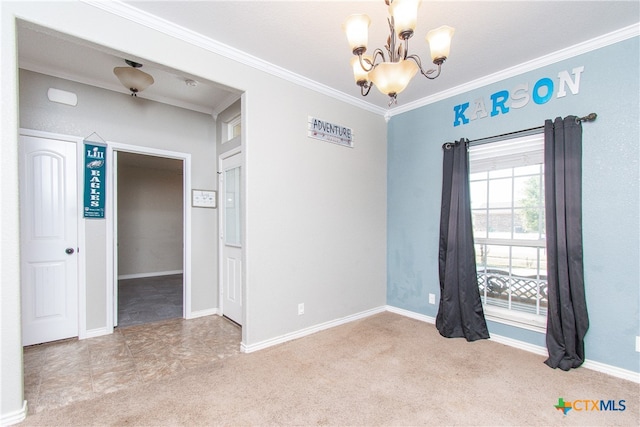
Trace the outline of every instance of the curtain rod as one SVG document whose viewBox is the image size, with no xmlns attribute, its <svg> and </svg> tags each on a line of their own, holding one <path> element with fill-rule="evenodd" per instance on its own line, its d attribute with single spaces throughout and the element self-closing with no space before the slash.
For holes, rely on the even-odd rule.
<svg viewBox="0 0 640 427">
<path fill-rule="evenodd" d="M 544 125 L 522 130 L 516 131 L 498 135 L 486 137 L 468 141 L 468 146 L 480 145 L 492 142 L 495 142 L 507 139 L 516 135 L 523 136 L 531 135 L 539 132 L 539 130 L 544 129 Z M 596 120 L 598 114 L 594 113 L 591 113 L 583 117 L 576 118 L 576 122 L 588 122 Z"/>
</svg>

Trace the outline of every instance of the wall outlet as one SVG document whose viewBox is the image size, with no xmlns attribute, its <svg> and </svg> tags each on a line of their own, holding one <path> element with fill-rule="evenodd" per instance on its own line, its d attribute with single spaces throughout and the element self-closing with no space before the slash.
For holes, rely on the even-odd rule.
<svg viewBox="0 0 640 427">
<path fill-rule="evenodd" d="M 635 348 L 636 352 L 640 352 L 640 336 L 636 336 L 636 343 Z"/>
<path fill-rule="evenodd" d="M 429 296 L 429 304 L 435 305 L 435 294 L 430 293 Z"/>
<path fill-rule="evenodd" d="M 304 303 L 299 303 L 298 306 L 298 315 L 303 315 L 304 313 Z"/>
</svg>

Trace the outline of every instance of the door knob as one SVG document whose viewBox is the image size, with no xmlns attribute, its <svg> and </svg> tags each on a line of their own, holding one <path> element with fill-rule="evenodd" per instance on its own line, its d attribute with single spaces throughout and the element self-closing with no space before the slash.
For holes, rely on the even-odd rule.
<svg viewBox="0 0 640 427">
<path fill-rule="evenodd" d="M 76 251 L 72 248 L 66 248 L 65 251 L 66 254 L 70 255 L 74 253 Z"/>
</svg>

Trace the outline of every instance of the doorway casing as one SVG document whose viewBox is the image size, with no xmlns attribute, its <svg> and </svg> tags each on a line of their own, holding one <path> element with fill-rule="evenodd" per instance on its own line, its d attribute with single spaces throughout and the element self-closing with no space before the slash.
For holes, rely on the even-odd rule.
<svg viewBox="0 0 640 427">
<path fill-rule="evenodd" d="M 106 206 L 107 216 L 107 237 L 107 329 L 106 333 L 112 333 L 117 315 L 117 306 L 116 301 L 118 283 L 117 246 L 117 214 L 115 201 L 117 196 L 114 191 L 117 187 L 117 173 L 114 160 L 117 156 L 116 152 L 123 152 L 182 160 L 183 164 L 183 286 L 183 318 L 188 319 L 192 318 L 191 299 L 191 207 L 189 199 L 191 192 L 191 154 L 113 142 L 108 142 L 107 155 L 107 163 L 115 166 L 107 169 L 108 182 Z"/>
</svg>

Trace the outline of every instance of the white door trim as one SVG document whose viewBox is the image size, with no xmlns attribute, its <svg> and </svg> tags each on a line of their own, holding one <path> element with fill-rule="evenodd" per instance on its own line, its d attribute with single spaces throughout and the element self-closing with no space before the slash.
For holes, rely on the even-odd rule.
<svg viewBox="0 0 640 427">
<path fill-rule="evenodd" d="M 218 312 L 222 315 L 224 312 L 223 308 L 224 300 L 223 283 L 224 285 L 223 254 L 223 250 L 224 242 L 222 237 L 224 234 L 224 213 L 219 211 L 218 220 L 218 279 L 219 293 L 218 297 L 219 303 Z M 224 197 L 224 188 L 222 187 L 223 161 L 229 158 L 242 153 L 242 147 L 237 147 L 222 153 L 218 156 L 218 200 L 219 210 L 223 209 L 222 197 Z M 242 283 L 242 309 L 243 327 L 246 322 L 246 315 L 245 306 L 246 299 L 245 284 L 244 263 L 243 261 Z M 244 261 L 245 249 L 244 238 L 245 234 L 244 223 L 244 207 L 242 212 L 243 224 L 241 235 L 242 243 L 242 257 Z M 244 194 L 244 160 L 243 158 L 241 172 L 242 191 Z"/>
<path fill-rule="evenodd" d="M 77 199 L 78 217 L 77 226 L 78 250 L 77 252 L 78 262 L 78 339 L 86 338 L 87 333 L 86 316 L 86 282 L 85 233 L 84 220 L 81 209 L 83 205 L 83 182 L 84 170 L 82 161 L 83 157 L 82 137 L 73 136 L 24 128 L 18 128 L 19 136 L 23 136 L 58 140 L 76 143 L 77 165 Z"/>
<path fill-rule="evenodd" d="M 112 321 L 108 323 L 114 328 L 117 327 L 117 314 L 118 308 L 117 304 L 118 298 L 118 271 L 119 266 L 118 261 L 118 248 L 119 246 L 117 228 L 118 220 L 118 210 L 117 197 L 113 197 L 111 200 L 112 203 L 111 208 L 113 221 L 113 228 L 109 227 L 108 230 L 113 230 L 111 239 L 109 239 L 109 231 L 107 231 L 107 241 L 112 242 L 113 248 L 113 255 L 111 259 L 113 263 L 113 276 L 107 282 L 107 288 L 109 289 L 113 283 L 112 291 L 111 310 L 108 309 L 109 305 L 107 302 L 107 312 L 111 312 L 112 317 Z M 108 165 L 111 164 L 112 181 L 111 179 L 112 189 L 106 194 L 117 194 L 118 190 L 118 167 L 117 150 L 110 150 L 111 158 L 108 158 Z M 104 207 L 108 209 L 108 205 Z M 107 254 L 111 253 L 109 250 Z"/>
<path fill-rule="evenodd" d="M 156 156 L 183 160 L 183 240 L 184 244 L 183 255 L 183 318 L 188 319 L 193 317 L 191 305 L 191 205 L 190 201 L 191 189 L 191 153 L 171 151 L 114 142 L 107 142 L 107 160 L 108 164 L 113 161 L 113 150 L 139 154 Z M 117 248 L 114 242 L 115 235 L 116 217 L 114 193 L 116 175 L 113 168 L 107 168 L 108 185 L 106 198 L 107 226 L 107 311 L 107 326 L 112 332 L 115 319 L 115 304 L 114 297 L 117 287 Z"/>
</svg>

